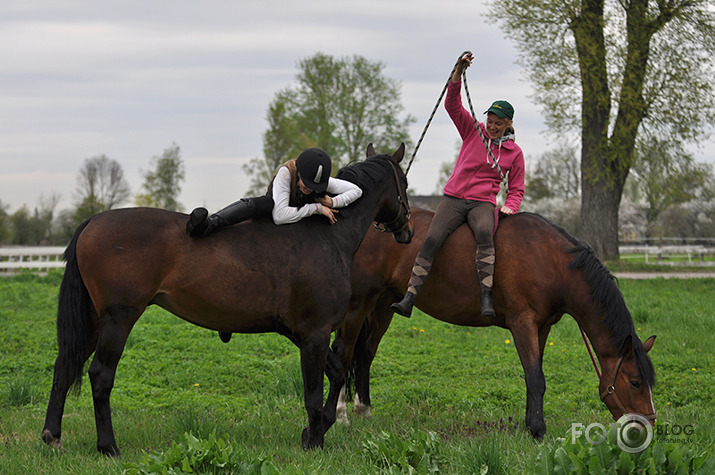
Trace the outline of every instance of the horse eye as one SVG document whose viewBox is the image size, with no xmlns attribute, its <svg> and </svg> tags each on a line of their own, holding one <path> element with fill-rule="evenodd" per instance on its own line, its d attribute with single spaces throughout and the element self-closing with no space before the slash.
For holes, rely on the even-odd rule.
<svg viewBox="0 0 715 475">
<path fill-rule="evenodd" d="M 633 388 L 638 389 L 642 386 L 641 385 L 640 381 L 636 380 L 633 380 L 629 382 Z"/>
</svg>

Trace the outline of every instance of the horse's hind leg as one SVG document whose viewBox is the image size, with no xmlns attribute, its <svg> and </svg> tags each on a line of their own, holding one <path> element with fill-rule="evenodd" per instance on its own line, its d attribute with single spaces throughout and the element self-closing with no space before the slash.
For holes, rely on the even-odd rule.
<svg viewBox="0 0 715 475">
<path fill-rule="evenodd" d="M 300 346 L 302 375 L 303 375 L 305 407 L 308 415 L 308 427 L 304 429 L 302 436 L 302 445 L 304 449 L 322 448 L 324 444 L 324 435 L 326 431 L 323 419 L 323 383 L 330 341 L 330 327 L 326 331 L 318 330 L 301 341 Z"/>
<path fill-rule="evenodd" d="M 116 443 L 112 425 L 110 403 L 110 394 L 113 387 L 117 367 L 131 329 L 143 311 L 133 307 L 118 305 L 112 305 L 105 310 L 102 315 L 103 323 L 94 357 L 89 369 L 89 374 L 91 382 L 97 432 L 97 450 L 105 455 L 114 456 L 121 455 Z"/>
<path fill-rule="evenodd" d="M 371 416 L 370 377 L 370 369 L 381 340 L 390 326 L 393 316 L 390 305 L 396 301 L 395 293 L 390 290 L 383 293 L 378 300 L 373 310 L 368 317 L 366 326 L 360 336 L 356 346 L 354 359 L 356 360 L 355 371 L 355 393 L 354 410 L 357 415 L 368 418 Z"/>
<path fill-rule="evenodd" d="M 342 394 L 344 400 L 345 372 L 342 361 L 345 350 L 345 346 L 339 336 L 336 337 L 331 349 L 328 353 L 325 372 L 329 381 L 329 392 L 323 410 L 324 431 L 327 431 L 336 422 L 336 411 L 340 396 Z"/>
<path fill-rule="evenodd" d="M 61 448 L 61 424 L 66 400 L 70 387 L 77 381 L 67 363 L 70 358 L 65 354 L 67 350 L 60 348 L 60 353 L 57 358 L 54 365 L 54 375 L 53 380 L 44 427 L 41 436 L 43 441 L 53 448 Z M 91 344 L 88 340 L 85 354 L 81 361 L 85 363 L 93 351 Z"/>
</svg>

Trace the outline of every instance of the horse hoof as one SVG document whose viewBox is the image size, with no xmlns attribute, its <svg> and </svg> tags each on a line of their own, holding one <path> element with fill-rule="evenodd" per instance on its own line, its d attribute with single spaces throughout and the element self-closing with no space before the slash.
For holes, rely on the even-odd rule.
<svg viewBox="0 0 715 475">
<path fill-rule="evenodd" d="M 118 458 L 121 457 L 121 453 L 117 446 L 102 447 L 98 446 L 97 445 L 97 450 L 102 454 L 109 457 L 114 457 Z"/>
<path fill-rule="evenodd" d="M 370 418 L 371 416 L 371 410 L 370 406 L 364 405 L 355 405 L 354 410 L 355 414 L 361 417 L 366 418 Z"/>
<path fill-rule="evenodd" d="M 62 449 L 63 447 L 60 438 L 53 436 L 49 429 L 45 429 L 42 433 L 41 437 L 44 442 L 50 447 L 54 449 Z"/>
<path fill-rule="evenodd" d="M 350 422 L 347 416 L 347 412 L 344 410 L 342 411 L 338 410 L 336 417 L 336 423 L 348 426 L 350 425 Z"/>
<path fill-rule="evenodd" d="M 546 429 L 545 426 L 540 428 L 536 429 L 529 428 L 531 434 L 534 439 L 538 442 L 542 442 L 544 438 L 546 433 Z"/>
<path fill-rule="evenodd" d="M 306 427 L 302 433 L 302 446 L 304 450 L 310 450 L 319 448 L 323 448 L 323 441 L 310 441 L 310 433 L 309 428 Z"/>
</svg>

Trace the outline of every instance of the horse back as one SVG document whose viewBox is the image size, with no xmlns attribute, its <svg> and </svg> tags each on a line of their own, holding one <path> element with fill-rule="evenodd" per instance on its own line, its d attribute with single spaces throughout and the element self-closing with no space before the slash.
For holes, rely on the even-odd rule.
<svg viewBox="0 0 715 475">
<path fill-rule="evenodd" d="M 277 228 L 270 219 L 250 221 L 217 230 L 206 238 L 191 238 L 185 232 L 187 215 L 155 208 L 128 208 L 108 211 L 94 216 L 77 240 L 77 259 L 82 277 L 98 312 L 110 305 L 119 304 L 143 309 L 152 302 L 197 325 L 236 332 L 281 331 L 279 320 L 284 322 L 308 307 L 318 307 L 311 289 L 322 288 L 326 279 L 334 285 L 325 292 L 349 294 L 348 282 L 341 283 L 339 275 L 347 275 L 349 266 L 322 233 L 314 233 L 312 239 L 305 239 L 310 227 L 298 224 Z M 336 307 L 325 310 L 337 312 Z"/>
<path fill-rule="evenodd" d="M 576 244 L 565 232 L 538 215 L 527 213 L 519 213 L 512 216 L 502 217 L 494 237 L 496 260 L 494 276 L 494 296 L 496 304 L 508 314 L 514 315 L 533 310 L 542 315 L 556 315 L 561 310 L 560 293 L 566 288 L 580 281 L 577 272 L 568 267 L 573 257 L 568 251 Z M 416 306 L 432 317 L 451 323 L 469 326 L 486 326 L 496 323 L 479 315 L 480 290 L 476 266 L 476 240 L 468 225 L 464 224 L 449 236 L 436 255 L 430 273 L 416 299 Z M 406 289 L 415 259 L 423 243 L 435 213 L 427 210 L 413 209 L 412 217 L 416 233 L 409 245 L 396 245 L 380 233 L 373 231 L 367 234 L 356 256 L 353 265 L 353 293 L 366 294 L 369 288 L 388 287 L 401 294 Z"/>
</svg>

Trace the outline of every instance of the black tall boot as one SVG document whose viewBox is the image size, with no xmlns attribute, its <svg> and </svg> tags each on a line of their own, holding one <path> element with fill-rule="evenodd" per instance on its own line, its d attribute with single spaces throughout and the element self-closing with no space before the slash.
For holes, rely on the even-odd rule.
<svg viewBox="0 0 715 475">
<path fill-rule="evenodd" d="M 189 236 L 196 237 L 206 237 L 217 228 L 225 226 L 233 225 L 248 219 L 269 215 L 273 208 L 273 199 L 269 196 L 263 196 L 255 198 L 244 198 L 229 205 L 216 213 L 208 217 L 208 211 L 204 208 L 197 208 L 192 211 L 187 222 L 186 231 Z"/>
<path fill-rule="evenodd" d="M 491 289 L 487 290 L 483 290 L 481 294 L 480 314 L 483 316 L 495 317 L 496 315 L 493 305 L 492 293 Z"/>
<path fill-rule="evenodd" d="M 413 292 L 407 291 L 401 302 L 393 303 L 390 307 L 391 311 L 400 315 L 410 318 L 414 304 L 416 296 Z"/>
</svg>

